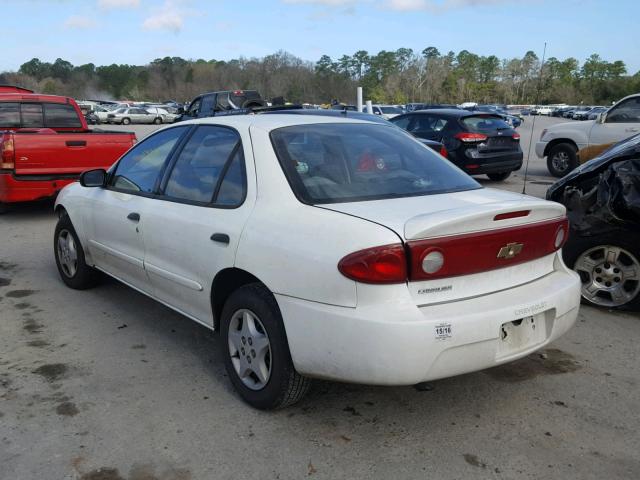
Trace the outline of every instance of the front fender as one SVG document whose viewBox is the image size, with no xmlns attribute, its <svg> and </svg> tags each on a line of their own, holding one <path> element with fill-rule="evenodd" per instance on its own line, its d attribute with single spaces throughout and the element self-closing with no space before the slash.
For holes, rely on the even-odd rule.
<svg viewBox="0 0 640 480">
<path fill-rule="evenodd" d="M 77 181 L 66 186 L 59 192 L 54 205 L 54 211 L 60 216 L 64 210 L 70 218 L 84 251 L 87 264 L 93 264 L 90 254 L 86 246 L 88 242 L 89 226 L 87 223 L 87 207 L 86 188 L 81 186 Z"/>
</svg>

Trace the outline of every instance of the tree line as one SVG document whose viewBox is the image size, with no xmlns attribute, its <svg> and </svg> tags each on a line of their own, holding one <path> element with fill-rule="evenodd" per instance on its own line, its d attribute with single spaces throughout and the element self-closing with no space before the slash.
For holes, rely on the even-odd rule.
<svg viewBox="0 0 640 480">
<path fill-rule="evenodd" d="M 336 58 L 324 55 L 316 62 L 308 62 L 283 50 L 261 58 L 240 58 L 227 61 L 198 59 L 189 60 L 178 57 L 158 58 L 146 65 L 117 64 L 97 66 L 92 63 L 76 66 L 60 57 L 52 63 L 35 58 L 21 65 L 17 72 L 0 73 L 0 83 L 16 84 L 44 93 L 66 95 L 78 98 L 102 98 L 159 101 L 170 99 L 185 101 L 204 91 L 235 89 L 258 89 L 266 99 L 281 95 L 291 102 L 327 103 L 333 99 L 354 104 L 356 86 L 363 86 L 365 98 L 378 103 L 404 104 L 409 102 L 452 103 L 471 101 L 482 103 L 531 104 L 563 103 L 574 104 L 608 104 L 626 95 L 640 91 L 640 72 L 630 75 L 622 60 L 610 62 L 593 53 L 582 65 L 576 58 L 559 59 L 552 56 L 543 63 L 533 51 L 526 52 L 522 58 L 500 59 L 494 55 L 482 56 L 466 50 L 444 53 L 431 46 L 419 52 L 407 48 L 371 54 L 363 50 Z"/>
</svg>

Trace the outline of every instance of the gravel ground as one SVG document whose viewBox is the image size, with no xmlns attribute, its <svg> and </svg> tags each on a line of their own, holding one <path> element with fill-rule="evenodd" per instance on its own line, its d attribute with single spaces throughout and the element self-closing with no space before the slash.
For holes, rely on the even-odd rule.
<svg viewBox="0 0 640 480">
<path fill-rule="evenodd" d="M 54 219 L 49 203 L 20 206 L 0 219 L 0 480 L 33 479 L 130 480 L 245 479 L 472 479 L 640 479 L 640 447 L 638 403 L 640 396 L 639 316 L 583 307 L 576 327 L 546 350 L 506 366 L 435 382 L 431 391 L 419 391 L 413 387 L 385 388 L 318 382 L 307 398 L 294 407 L 269 413 L 253 410 L 239 400 L 225 374 L 215 334 L 111 279 L 91 291 L 76 291 L 66 288 L 58 278 L 52 254 Z M 549 182 L 542 160 L 531 159 L 532 181 Z M 521 178 L 516 175 L 501 188 L 521 189 Z M 538 118 L 536 131 L 555 120 Z M 525 139 L 532 118 L 528 118 L 520 131 Z M 149 127 L 132 127 L 141 136 Z"/>
</svg>

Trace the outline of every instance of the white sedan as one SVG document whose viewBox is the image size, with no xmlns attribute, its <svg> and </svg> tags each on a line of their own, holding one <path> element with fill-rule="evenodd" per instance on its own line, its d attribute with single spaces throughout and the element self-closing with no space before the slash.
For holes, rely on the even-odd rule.
<svg viewBox="0 0 640 480">
<path fill-rule="evenodd" d="M 54 255 L 61 277 L 70 288 L 83 289 L 95 285 L 100 270 L 211 329 L 218 330 L 228 375 L 243 399 L 256 408 L 269 409 L 293 404 L 307 392 L 312 377 L 378 385 L 409 385 L 483 369 L 521 358 L 557 339 L 575 323 L 580 299 L 580 278 L 565 266 L 559 253 L 568 232 L 563 205 L 508 192 L 485 188 L 399 128 L 364 121 L 299 115 L 216 116 L 162 128 L 131 148 L 109 171 L 91 170 L 59 194 L 55 207 L 60 219 L 55 230 Z"/>
</svg>

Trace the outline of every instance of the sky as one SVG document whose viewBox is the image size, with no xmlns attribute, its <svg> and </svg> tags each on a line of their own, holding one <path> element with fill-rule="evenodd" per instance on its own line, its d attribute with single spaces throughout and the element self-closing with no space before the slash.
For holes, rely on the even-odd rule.
<svg viewBox="0 0 640 480">
<path fill-rule="evenodd" d="M 418 52 L 429 46 L 435 46 L 443 53 L 465 49 L 480 55 L 495 55 L 501 58 L 521 57 L 530 49 L 540 56 L 547 41 L 547 55 L 562 59 L 572 56 L 582 62 L 594 52 L 607 61 L 624 60 L 631 75 L 640 70 L 640 41 L 637 34 L 640 0 L 246 0 L 0 0 L 2 8 L 4 48 L 0 60 L 0 71 L 15 71 L 23 63 L 34 57 L 51 62 L 60 57 L 76 65 L 92 62 L 97 65 L 120 63 L 141 65 L 165 56 L 227 60 L 240 57 L 261 57 L 282 49 L 309 61 L 317 61 L 323 53 L 335 58 L 361 50 L 372 53 L 406 47 Z"/>
</svg>

